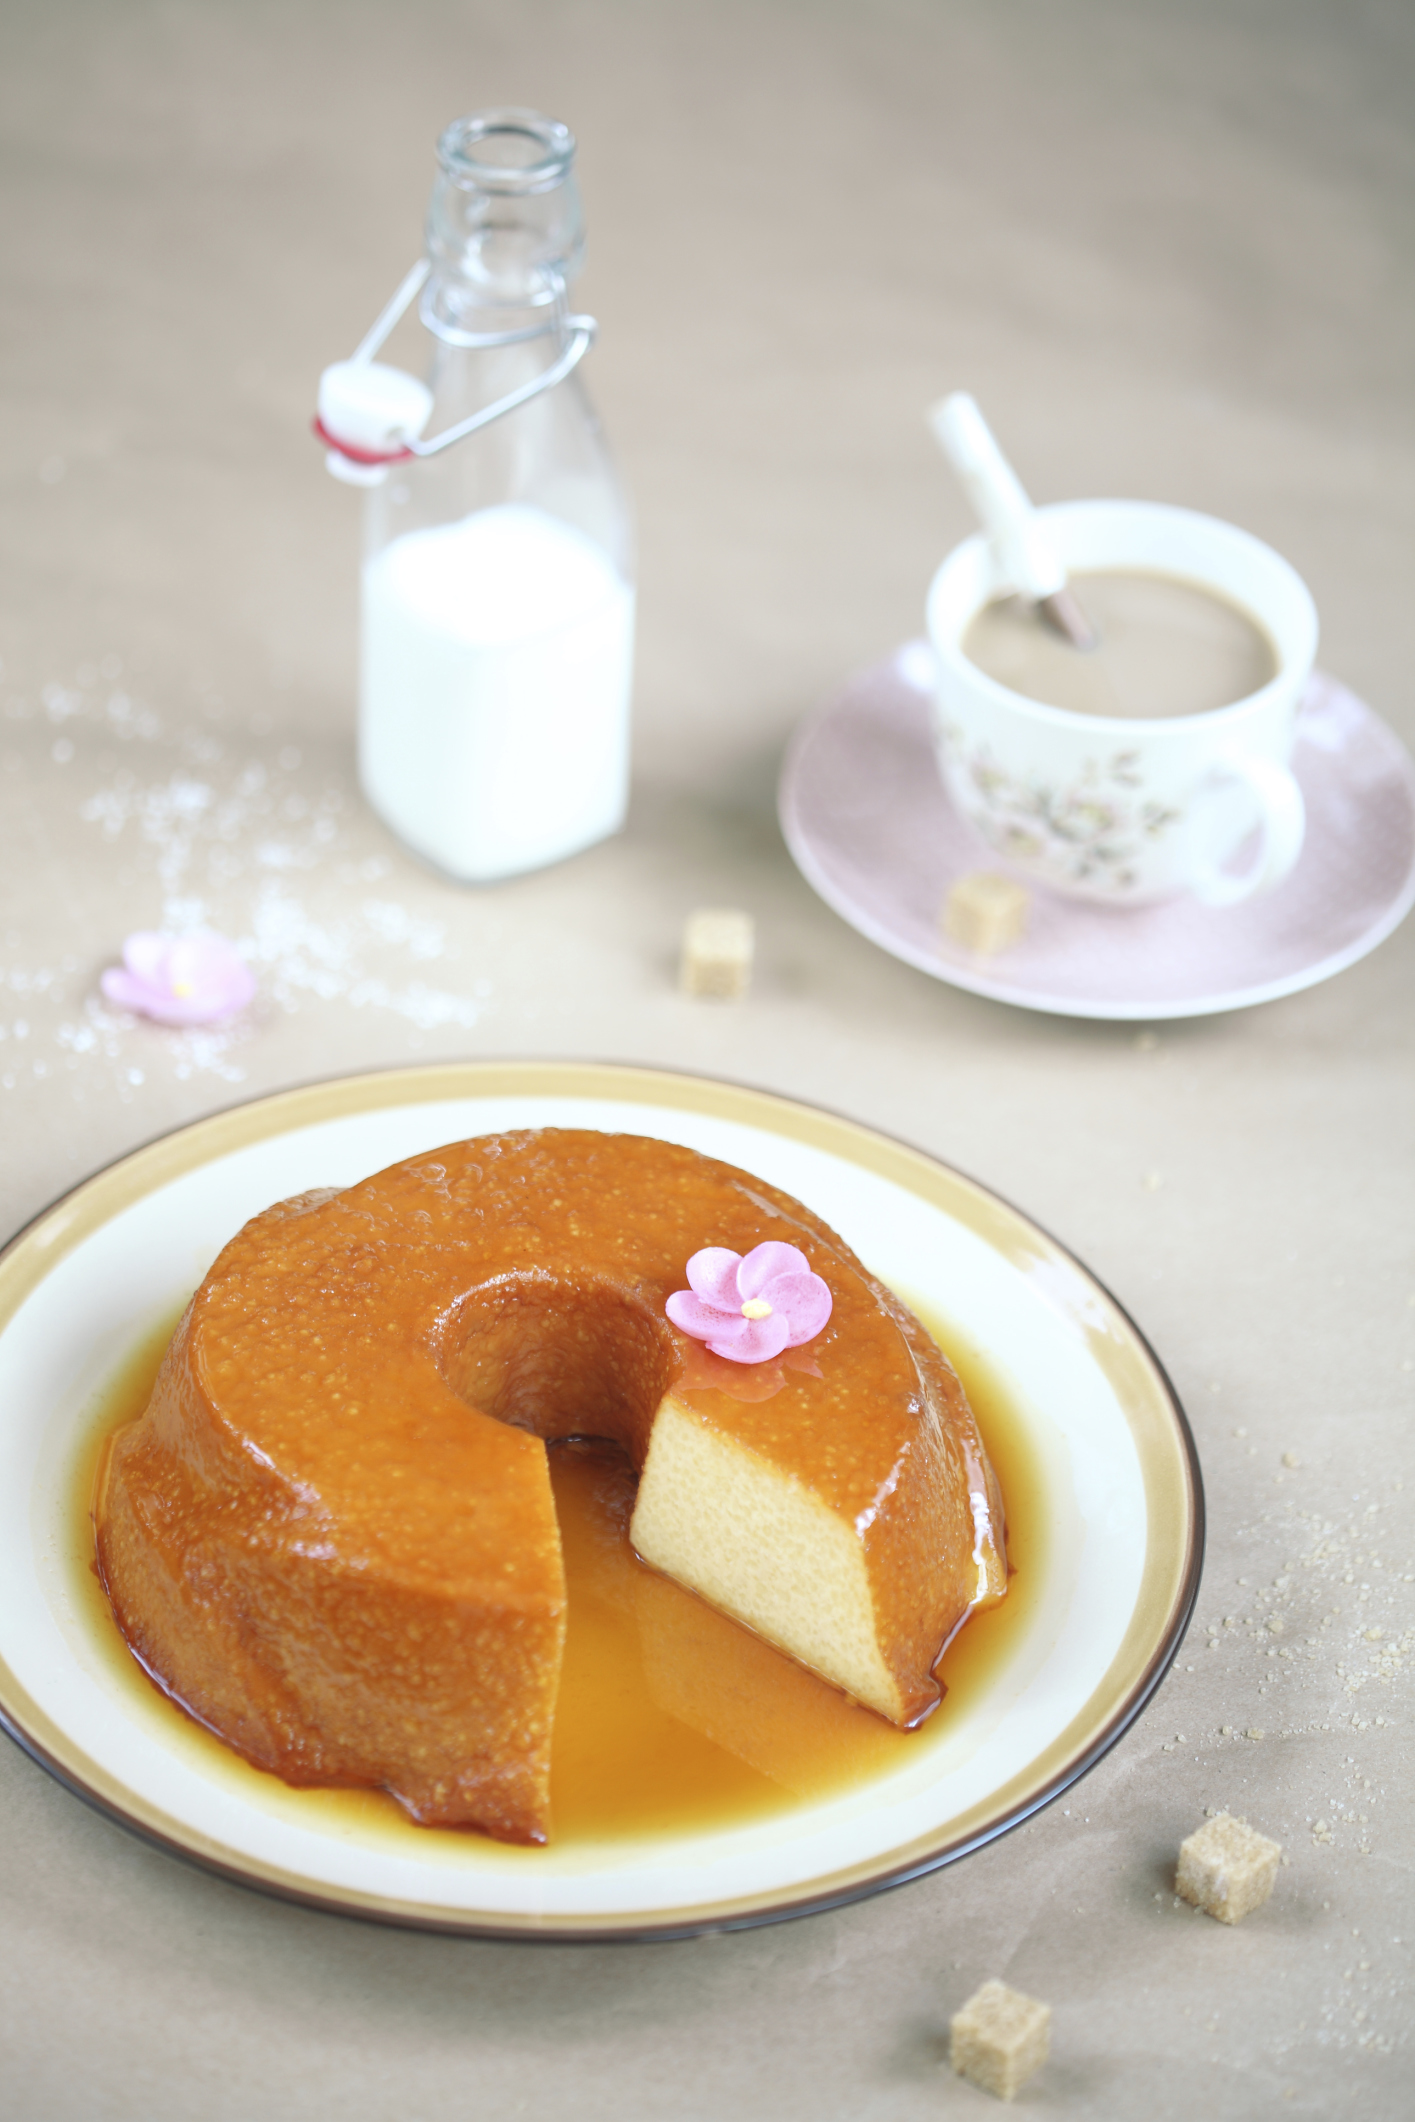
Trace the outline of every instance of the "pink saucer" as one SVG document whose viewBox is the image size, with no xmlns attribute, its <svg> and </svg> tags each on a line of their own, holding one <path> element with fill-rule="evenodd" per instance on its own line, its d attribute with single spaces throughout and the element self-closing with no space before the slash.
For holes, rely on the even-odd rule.
<svg viewBox="0 0 1415 2122">
<path fill-rule="evenodd" d="M 1369 953 L 1393 931 L 1415 900 L 1415 766 L 1398 738 L 1362 701 L 1331 678 L 1315 672 L 1303 704 L 1292 763 L 1307 805 L 1307 837 L 1296 869 L 1278 889 L 1228 909 L 1209 910 L 1187 897 L 1140 909 L 1106 908 L 1034 888 L 1026 935 L 996 957 L 978 957 L 942 935 L 937 916 L 950 885 L 969 871 L 1005 866 L 953 809 L 937 773 L 928 718 L 933 656 L 917 641 L 853 679 L 798 729 L 784 763 L 777 806 L 787 845 L 804 876 L 831 907 L 869 940 L 928 974 L 986 997 L 1041 1011 L 1090 1018 L 1152 1020 L 1209 1014 L 1275 999 L 1324 981 Z"/>
</svg>

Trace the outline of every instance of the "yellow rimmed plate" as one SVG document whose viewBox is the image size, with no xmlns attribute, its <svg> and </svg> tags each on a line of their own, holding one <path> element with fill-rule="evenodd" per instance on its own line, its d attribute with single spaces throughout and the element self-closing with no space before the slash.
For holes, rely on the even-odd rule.
<svg viewBox="0 0 1415 2122">
<path fill-rule="evenodd" d="M 947 1864 L 1010 1828 L 1066 1789 L 1117 1741 L 1159 1683 L 1182 1638 L 1198 1587 L 1204 1502 L 1192 1435 L 1165 1373 L 1129 1316 L 1073 1256 L 1020 1212 L 943 1163 L 850 1120 L 760 1091 L 686 1075 L 602 1064 L 487 1061 L 340 1078 L 252 1102 L 175 1132 L 98 1173 L 41 1215 L 0 1254 L 0 1719 L 17 1742 L 79 1796 L 155 1844 L 251 1886 L 353 1916 L 467 1934 L 565 1939 L 673 1937 L 785 1918 L 849 1901 Z M 1044 1581 L 995 1668 L 938 1736 L 896 1767 L 833 1797 L 735 1827 L 533 1851 L 507 1849 L 472 1835 L 396 1833 L 318 1804 L 225 1755 L 116 1665 L 72 1568 L 75 1469 L 99 1394 L 140 1334 L 174 1312 L 239 1225 L 274 1200 L 315 1186 L 341 1185 L 451 1139 L 549 1124 L 643 1134 L 677 1142 L 759 1174 L 821 1213 L 880 1277 L 929 1317 L 946 1319 L 1004 1388 L 1045 1494 Z"/>
</svg>

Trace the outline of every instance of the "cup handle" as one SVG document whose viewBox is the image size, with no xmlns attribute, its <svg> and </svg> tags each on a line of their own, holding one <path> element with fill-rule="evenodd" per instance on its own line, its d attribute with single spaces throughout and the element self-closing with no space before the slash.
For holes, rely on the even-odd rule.
<svg viewBox="0 0 1415 2122">
<path fill-rule="evenodd" d="M 1249 868 L 1238 875 L 1222 867 L 1219 856 L 1207 853 L 1201 859 L 1191 888 L 1204 905 L 1218 907 L 1235 904 L 1259 892 L 1273 888 L 1290 873 L 1300 853 L 1305 835 L 1305 807 L 1300 787 L 1288 769 L 1262 757 L 1234 757 L 1216 767 L 1198 794 L 1201 804 L 1205 789 L 1216 794 L 1238 781 L 1252 796 L 1261 838 L 1257 858 Z"/>
</svg>

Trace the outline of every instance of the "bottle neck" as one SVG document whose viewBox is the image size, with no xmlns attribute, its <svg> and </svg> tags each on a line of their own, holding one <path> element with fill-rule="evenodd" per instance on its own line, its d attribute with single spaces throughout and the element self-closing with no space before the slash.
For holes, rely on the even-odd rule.
<svg viewBox="0 0 1415 2122">
<path fill-rule="evenodd" d="M 563 347 L 568 285 L 583 257 L 583 224 L 573 166 L 575 143 L 568 129 L 534 111 L 504 109 L 475 114 L 448 127 L 438 144 L 439 175 L 430 200 L 427 222 L 427 250 L 431 271 L 420 302 L 423 322 L 444 344 L 476 352 L 539 339 L 552 360 Z"/>
<path fill-rule="evenodd" d="M 566 344 L 568 304 L 565 282 L 550 283 L 546 290 L 527 291 L 525 300 L 486 300 L 485 290 L 458 275 L 430 275 L 420 298 L 419 314 L 426 328 L 446 347 L 480 354 L 539 341 L 549 360 L 555 358 Z"/>
</svg>

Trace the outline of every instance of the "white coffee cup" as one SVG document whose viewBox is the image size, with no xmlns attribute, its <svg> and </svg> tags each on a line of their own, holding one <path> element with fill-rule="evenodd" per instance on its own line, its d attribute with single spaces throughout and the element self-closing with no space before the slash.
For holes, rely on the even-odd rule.
<svg viewBox="0 0 1415 2122">
<path fill-rule="evenodd" d="M 1271 548 L 1231 524 L 1177 507 L 1133 501 L 1084 500 L 1045 507 L 1036 513 L 1068 574 L 1117 569 L 1168 575 L 1218 594 L 1250 615 L 1273 644 L 1277 672 L 1261 689 L 1228 705 L 1187 715 L 1134 719 L 1078 713 L 1028 698 L 988 676 L 962 653 L 961 642 L 978 610 L 1011 590 L 981 532 L 954 549 L 935 574 L 927 597 L 928 628 L 937 664 L 934 727 L 940 770 L 955 806 L 1007 862 L 1058 893 L 1133 906 L 1189 891 L 1211 906 L 1229 905 L 1277 884 L 1291 871 L 1301 849 L 1305 822 L 1301 792 L 1289 769 L 1297 708 L 1315 656 L 1318 628 L 1313 599 L 1296 571 Z M 1239 871 L 1229 866 L 1256 834 L 1256 852 Z"/>
</svg>

